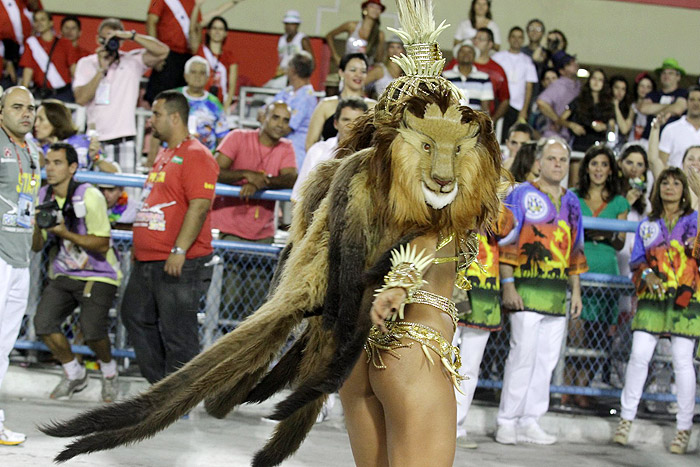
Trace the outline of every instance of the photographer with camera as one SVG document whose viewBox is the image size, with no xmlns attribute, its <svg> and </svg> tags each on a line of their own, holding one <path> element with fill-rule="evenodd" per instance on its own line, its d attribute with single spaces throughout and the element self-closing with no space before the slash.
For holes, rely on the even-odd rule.
<svg viewBox="0 0 700 467">
<path fill-rule="evenodd" d="M 43 292 L 34 317 L 35 330 L 63 367 L 65 375 L 51 393 L 51 399 L 65 398 L 85 388 L 88 384 L 86 369 L 76 358 L 61 328 L 63 321 L 80 305 L 80 328 L 87 344 L 97 356 L 102 373 L 102 400 L 112 402 L 117 394 L 117 364 L 112 358 L 108 333 L 109 323 L 109 311 L 114 302 L 121 275 L 119 264 L 111 244 L 111 230 L 105 198 L 98 189 L 87 183 L 78 183 L 72 178 L 78 168 L 78 156 L 74 148 L 66 143 L 53 143 L 45 158 L 47 185 L 40 190 L 40 204 L 37 208 L 36 221 L 32 245 L 33 251 L 40 251 L 47 241 L 58 250 L 50 265 L 49 274 L 50 280 Z"/>
<path fill-rule="evenodd" d="M 0 201 L 0 212 L 2 221 L 0 225 L 0 386 L 9 366 L 9 355 L 16 341 L 26 309 L 30 286 L 29 257 L 31 241 L 34 207 L 40 183 L 39 150 L 34 143 L 25 137 L 32 129 L 36 113 L 36 107 L 33 96 L 26 88 L 17 86 L 7 89 L 0 99 L 1 124 L 0 139 Z M 14 445 L 22 443 L 26 438 L 24 434 L 11 431 L 3 425 L 5 413 L 0 409 L 0 445 Z"/>
<path fill-rule="evenodd" d="M 169 51 L 167 45 L 154 38 L 131 31 L 124 31 L 121 21 L 115 18 L 109 18 L 102 21 L 98 29 L 97 41 L 99 45 L 95 53 L 79 60 L 77 65 L 73 82 L 73 88 L 76 103 L 86 106 L 88 124 L 94 124 L 106 158 L 109 162 L 117 162 L 125 173 L 133 173 L 136 165 L 135 137 L 136 133 L 135 111 L 139 94 L 140 78 L 147 70 L 165 59 Z M 133 41 L 143 47 L 126 52 L 120 51 L 121 43 L 127 40 Z"/>
</svg>

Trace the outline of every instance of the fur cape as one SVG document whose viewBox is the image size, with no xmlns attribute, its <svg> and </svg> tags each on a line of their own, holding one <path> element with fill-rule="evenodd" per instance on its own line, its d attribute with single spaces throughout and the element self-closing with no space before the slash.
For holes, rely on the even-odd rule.
<svg viewBox="0 0 700 467">
<path fill-rule="evenodd" d="M 456 102 L 447 83 L 441 88 L 406 100 L 394 113 L 369 111 L 358 120 L 350 137 L 341 143 L 340 157 L 322 164 L 308 180 L 302 193 L 302 202 L 295 206 L 289 244 L 285 248 L 267 302 L 234 330 L 180 369 L 138 396 L 86 412 L 70 420 L 40 427 L 46 435 L 78 438 L 55 458 L 58 463 L 79 455 L 144 440 L 173 423 L 204 399 L 207 412 L 217 417 L 225 417 L 237 404 L 262 401 L 291 384 L 294 392 L 279 404 L 270 418 L 280 421 L 272 437 L 252 461 L 254 466 L 275 466 L 297 450 L 313 425 L 327 395 L 339 389 L 360 356 L 371 326 L 370 311 L 374 291 L 390 268 L 390 251 L 424 233 L 452 233 L 464 236 L 471 230 L 486 227 L 496 216 L 500 207 L 500 150 L 488 117 Z M 439 155 L 453 173 L 453 181 L 458 187 L 457 197 L 443 209 L 433 209 L 427 204 L 420 187 L 435 169 Z M 274 367 L 270 368 L 294 328 L 306 321 L 305 330 Z"/>
</svg>

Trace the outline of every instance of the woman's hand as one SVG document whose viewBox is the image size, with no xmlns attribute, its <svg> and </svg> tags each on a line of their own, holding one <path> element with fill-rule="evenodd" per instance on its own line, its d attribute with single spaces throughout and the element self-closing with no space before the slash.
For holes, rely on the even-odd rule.
<svg viewBox="0 0 700 467">
<path fill-rule="evenodd" d="M 643 194 L 640 190 L 636 188 L 632 188 L 627 192 L 626 197 L 627 200 L 631 207 Z"/>
<path fill-rule="evenodd" d="M 383 291 L 376 296 L 372 305 L 370 312 L 372 323 L 375 325 L 384 333 L 389 332 L 384 323 L 384 322 L 390 315 L 398 312 L 402 304 L 406 298 L 406 292 L 403 288 L 395 287 Z"/>
<path fill-rule="evenodd" d="M 586 134 L 586 132 L 585 128 L 581 125 L 577 123 L 573 122 L 568 122 L 567 127 L 577 136 L 582 136 Z"/>
<path fill-rule="evenodd" d="M 645 279 L 646 285 L 649 291 L 656 296 L 661 299 L 665 298 L 666 290 L 662 281 L 654 272 L 650 272 Z"/>
<path fill-rule="evenodd" d="M 696 196 L 700 197 L 700 174 L 696 168 L 692 167 L 691 166 L 687 172 L 688 183 L 691 190 Z"/>
</svg>

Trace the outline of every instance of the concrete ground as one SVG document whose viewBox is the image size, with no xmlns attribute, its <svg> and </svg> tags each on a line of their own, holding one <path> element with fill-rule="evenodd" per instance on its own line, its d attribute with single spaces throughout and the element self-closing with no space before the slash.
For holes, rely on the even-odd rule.
<svg viewBox="0 0 700 467">
<path fill-rule="evenodd" d="M 475 405 L 470 412 L 469 428 L 480 448 L 474 450 L 457 450 L 454 465 L 559 467 L 564 466 L 668 466 L 680 467 L 700 465 L 697 432 L 691 439 L 692 452 L 684 456 L 668 454 L 667 447 L 674 433 L 673 423 L 636 420 L 631 437 L 631 447 L 622 448 L 609 442 L 616 419 L 556 414 L 546 414 L 541 426 L 560 437 L 560 442 L 553 446 L 539 447 L 526 445 L 504 446 L 493 441 L 491 434 L 494 429 L 495 407 Z M 242 407 L 223 421 L 208 416 L 200 406 L 192 412 L 189 419 L 181 420 L 154 438 L 136 445 L 76 458 L 66 463 L 66 467 L 78 466 L 111 467 L 190 467 L 247 466 L 256 450 L 262 446 L 275 425 L 261 419 L 271 410 L 273 402 Z M 58 372 L 30 370 L 12 367 L 0 393 L 0 407 L 5 409 L 8 427 L 28 434 L 28 440 L 22 445 L 14 447 L 0 446 L 0 466 L 13 467 L 50 466 L 52 458 L 68 440 L 47 437 L 36 429 L 36 425 L 52 419 L 62 420 L 99 404 L 99 378 L 92 378 L 89 388 L 69 401 L 52 401 L 46 397 L 58 380 Z M 354 465 L 342 417 L 342 410 L 337 403 L 328 420 L 316 425 L 297 454 L 282 465 L 289 466 L 350 466 Z M 133 393 L 144 388 L 146 384 L 139 378 L 124 378 L 122 382 L 126 392 Z M 422 465 L 431 466 L 430 459 Z"/>
</svg>

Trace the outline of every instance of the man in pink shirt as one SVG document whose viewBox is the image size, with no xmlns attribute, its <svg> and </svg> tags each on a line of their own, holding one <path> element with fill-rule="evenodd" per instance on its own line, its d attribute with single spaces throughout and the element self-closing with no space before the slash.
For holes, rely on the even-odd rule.
<svg viewBox="0 0 700 467">
<path fill-rule="evenodd" d="M 154 38 L 131 31 L 125 31 L 120 20 L 113 18 L 109 18 L 102 21 L 98 29 L 97 42 L 100 46 L 95 54 L 84 57 L 78 61 L 72 83 L 76 103 L 87 107 L 88 126 L 93 125 L 103 146 L 103 151 L 108 162 L 118 162 L 123 171 L 129 173 L 134 171 L 136 163 L 135 137 L 136 133 L 135 112 L 139 91 L 140 79 L 147 69 L 165 59 L 169 50 L 165 44 Z M 126 40 L 132 41 L 143 47 L 126 52 L 119 50 L 121 42 Z"/>
<path fill-rule="evenodd" d="M 227 135 L 217 148 L 216 158 L 221 170 L 217 181 L 222 183 L 242 185 L 241 198 L 219 197 L 215 199 L 212 215 L 212 227 L 221 230 L 223 240 L 252 241 L 260 243 L 272 243 L 274 236 L 274 201 L 249 199 L 256 191 L 269 188 L 292 188 L 297 176 L 294 148 L 290 141 L 283 137 L 290 132 L 289 123 L 292 114 L 286 103 L 274 102 L 267 107 L 263 124 L 259 130 L 234 130 Z"/>
</svg>

